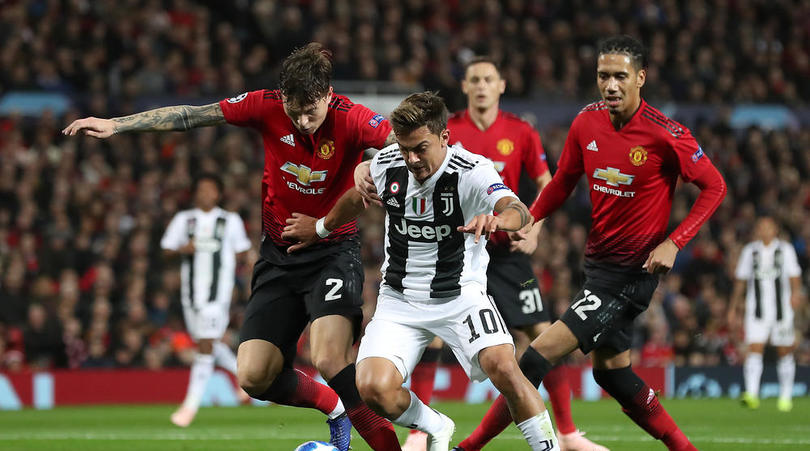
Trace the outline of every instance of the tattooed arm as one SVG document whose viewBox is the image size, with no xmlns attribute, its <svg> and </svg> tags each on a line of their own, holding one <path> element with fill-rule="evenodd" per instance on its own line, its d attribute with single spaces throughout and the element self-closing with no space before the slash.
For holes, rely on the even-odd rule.
<svg viewBox="0 0 810 451">
<path fill-rule="evenodd" d="M 397 142 L 395 134 L 393 130 L 391 130 L 389 134 L 384 143 L 383 147 L 386 147 Z"/>
<path fill-rule="evenodd" d="M 118 118 L 106 119 L 91 117 L 76 120 L 63 130 L 63 134 L 72 136 L 80 132 L 98 138 L 106 138 L 114 134 L 131 131 L 184 131 L 192 128 L 222 124 L 226 122 L 218 102 L 206 105 L 198 106 L 179 105 L 160 108 Z"/>
</svg>

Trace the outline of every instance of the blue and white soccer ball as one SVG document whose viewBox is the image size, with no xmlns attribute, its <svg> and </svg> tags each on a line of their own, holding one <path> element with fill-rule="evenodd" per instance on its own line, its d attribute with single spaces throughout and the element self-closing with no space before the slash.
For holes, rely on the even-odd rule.
<svg viewBox="0 0 810 451">
<path fill-rule="evenodd" d="M 294 451 L 339 451 L 337 448 L 330 444 L 322 441 L 309 441 L 298 446 Z"/>
</svg>

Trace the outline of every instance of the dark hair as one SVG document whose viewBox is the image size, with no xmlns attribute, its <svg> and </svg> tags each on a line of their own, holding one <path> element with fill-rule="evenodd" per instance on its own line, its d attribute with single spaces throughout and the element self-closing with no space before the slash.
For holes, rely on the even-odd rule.
<svg viewBox="0 0 810 451">
<path fill-rule="evenodd" d="M 217 187 L 220 194 L 222 194 L 224 190 L 224 185 L 222 180 L 217 174 L 210 172 L 204 172 L 197 175 L 194 180 L 193 185 L 193 192 L 196 192 L 199 185 L 201 181 L 207 180 L 213 182 Z"/>
<path fill-rule="evenodd" d="M 629 56 L 636 70 L 646 69 L 648 64 L 646 49 L 640 41 L 633 37 L 628 35 L 621 35 L 608 38 L 601 41 L 598 46 L 598 55 L 609 54 L 620 54 Z"/>
<path fill-rule="evenodd" d="M 465 64 L 464 69 L 464 77 L 466 78 L 467 71 L 471 66 L 476 64 L 485 63 L 493 65 L 500 78 L 501 72 L 499 64 L 490 56 L 474 56 Z"/>
<path fill-rule="evenodd" d="M 296 49 L 283 61 L 280 76 L 280 91 L 292 103 L 299 106 L 311 105 L 328 94 L 330 86 L 332 71 L 331 53 L 319 43 L 313 42 Z"/>
<path fill-rule="evenodd" d="M 390 122 L 396 135 L 407 134 L 423 126 L 427 126 L 430 132 L 436 135 L 440 135 L 447 127 L 449 113 L 445 105 L 443 100 L 436 92 L 426 91 L 426 92 L 411 94 L 401 102 L 399 106 L 393 110 L 390 116 Z"/>
</svg>

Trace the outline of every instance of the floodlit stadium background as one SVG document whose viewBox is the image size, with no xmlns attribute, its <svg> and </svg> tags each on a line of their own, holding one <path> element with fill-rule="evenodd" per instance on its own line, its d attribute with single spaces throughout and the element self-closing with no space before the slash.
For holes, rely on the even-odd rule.
<svg viewBox="0 0 810 451">
<path fill-rule="evenodd" d="M 556 1 L 394 0 L 320 1 L 235 0 L 231 1 L 0 1 L 0 377 L 12 382 L 0 387 L 0 408 L 111 401 L 134 402 L 117 392 L 59 394 L 60 380 L 94 381 L 99 368 L 142 369 L 125 388 L 136 400 L 151 400 L 132 386 L 152 376 L 170 388 L 155 401 L 181 400 L 193 347 L 181 321 L 178 265 L 162 259 L 158 241 L 174 212 L 189 206 L 191 180 L 200 170 L 221 172 L 226 185 L 223 207 L 241 213 L 255 246 L 248 264 L 240 265 L 228 339 L 235 346 L 261 230 L 262 148 L 258 134 L 233 127 L 199 129 L 191 132 L 116 136 L 111 139 L 65 138 L 58 131 L 78 116 L 114 117 L 164 105 L 208 103 L 249 90 L 276 87 L 279 63 L 295 47 L 316 39 L 334 51 L 334 90 L 385 114 L 409 92 L 438 89 L 453 111 L 465 107 L 458 85 L 464 62 L 475 54 L 489 54 L 501 62 L 508 89 L 500 105 L 537 126 L 553 170 L 571 120 L 580 107 L 598 98 L 595 86 L 595 41 L 610 34 L 627 33 L 640 37 L 651 51 L 645 99 L 690 128 L 730 185 L 726 201 L 679 257 L 672 273 L 663 280 L 648 311 L 637 320 L 633 363 L 659 382 L 666 394 L 737 395 L 741 385 L 741 324 L 730 333 L 725 314 L 737 257 L 759 214 L 774 214 L 799 255 L 805 287 L 810 280 L 810 82 L 810 2 L 804 1 Z M 581 267 L 589 210 L 586 192 L 579 189 L 545 227 L 534 261 L 545 301 L 560 313 L 581 284 Z M 382 255 L 382 210 L 371 210 L 362 220 L 367 306 L 372 312 Z M 810 309 L 806 301 L 798 313 L 797 394 L 805 394 L 810 377 Z M 694 186 L 677 189 L 671 224 L 683 219 L 696 195 Z M 437 395 L 472 400 L 468 391 L 453 392 L 439 384 Z M 764 388 L 775 395 L 775 375 L 766 369 Z M 578 395 L 600 397 L 584 379 Z M 447 384 L 454 378 L 451 355 L 445 356 Z M 570 361 L 574 371 L 588 360 L 579 354 Z M 299 364 L 308 365 L 306 343 L 302 343 Z M 716 386 L 696 382 L 695 374 L 716 382 Z"/>
</svg>

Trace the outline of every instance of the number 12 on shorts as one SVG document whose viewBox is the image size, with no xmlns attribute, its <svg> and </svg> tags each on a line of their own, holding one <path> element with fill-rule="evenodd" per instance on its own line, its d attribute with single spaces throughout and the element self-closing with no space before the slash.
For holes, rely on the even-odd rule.
<svg viewBox="0 0 810 451">
<path fill-rule="evenodd" d="M 584 297 L 578 300 L 573 305 L 572 303 L 571 308 L 583 321 L 587 319 L 586 311 L 593 311 L 599 308 L 602 302 L 600 298 L 590 292 L 588 289 L 583 290 Z"/>
</svg>

